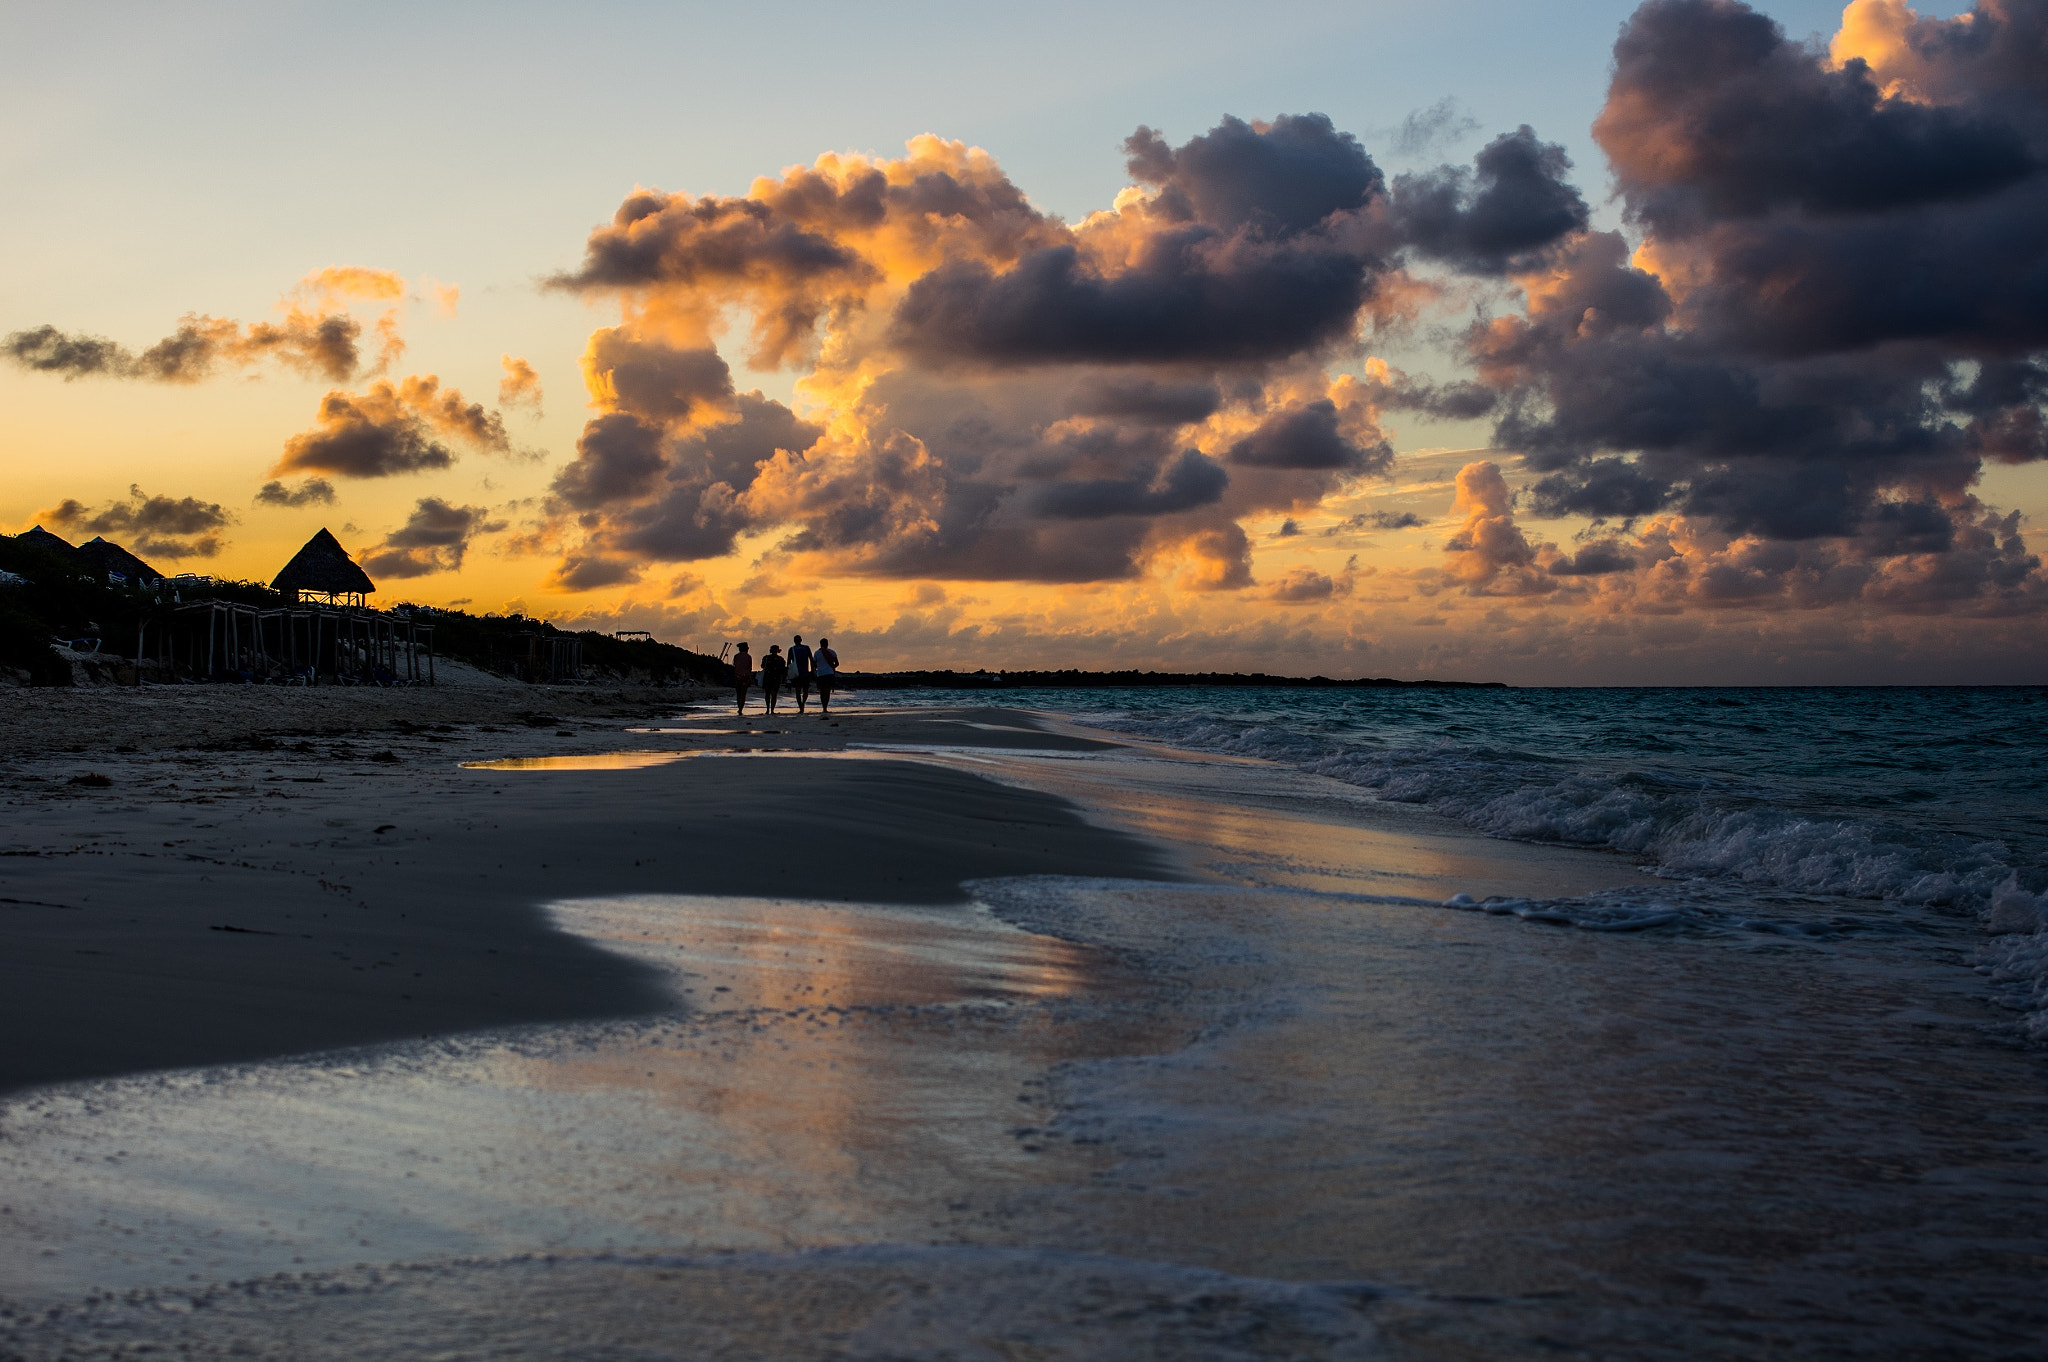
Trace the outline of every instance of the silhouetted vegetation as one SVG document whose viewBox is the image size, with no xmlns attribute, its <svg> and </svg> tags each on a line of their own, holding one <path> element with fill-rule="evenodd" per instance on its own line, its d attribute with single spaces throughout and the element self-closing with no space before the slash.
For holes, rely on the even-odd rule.
<svg viewBox="0 0 2048 1362">
<path fill-rule="evenodd" d="M 900 689 L 923 688 L 970 689 L 1025 688 L 1246 687 L 1339 688 L 1423 687 L 1428 688 L 1504 687 L 1506 683 L 1368 678 L 1289 677 L 1257 673 L 1183 673 L 1129 670 L 1100 673 L 1067 668 L 1053 671 L 958 672 L 947 670 L 876 673 L 842 673 L 842 684 L 851 689 Z"/>
<path fill-rule="evenodd" d="M 110 654 L 132 657 L 138 623 L 176 604 L 218 599 L 269 610 L 290 605 L 285 596 L 260 582 L 189 575 L 146 587 L 112 583 L 57 550 L 24 538 L 0 535 L 0 569 L 24 580 L 0 586 L 0 666 L 33 685 L 69 685 L 74 677 L 69 663 L 52 649 L 53 642 L 100 638 Z M 546 621 L 518 614 L 496 615 L 402 604 L 389 611 L 432 623 L 434 652 L 493 672 L 516 673 L 516 660 L 527 655 L 534 639 L 573 638 L 580 646 L 581 673 L 587 679 L 635 681 L 659 685 L 694 681 L 724 683 L 730 671 L 717 659 L 647 638 L 621 639 L 596 631 L 565 632 Z"/>
</svg>

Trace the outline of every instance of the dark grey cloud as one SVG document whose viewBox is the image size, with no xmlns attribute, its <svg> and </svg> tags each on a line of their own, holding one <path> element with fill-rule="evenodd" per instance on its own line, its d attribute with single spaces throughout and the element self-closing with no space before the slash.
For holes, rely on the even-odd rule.
<svg viewBox="0 0 2048 1362">
<path fill-rule="evenodd" d="M 379 545 L 364 554 L 362 561 L 366 571 L 382 577 L 410 578 L 459 569 L 475 536 L 505 528 L 505 522 L 493 520 L 485 507 L 456 505 L 436 496 L 419 499 L 404 525 L 390 534 Z"/>
<path fill-rule="evenodd" d="M 605 541 L 609 547 L 636 557 L 674 562 L 713 558 L 731 552 L 737 535 L 756 526 L 756 515 L 743 498 L 758 476 L 759 467 L 784 451 L 801 456 L 823 435 L 823 427 L 803 421 L 784 405 L 752 391 L 735 399 L 736 420 L 664 439 L 659 445 L 658 464 L 638 485 L 641 499 L 608 512 Z M 636 431 L 621 450 L 644 451 L 643 436 Z M 620 470 L 622 454 L 613 454 L 612 473 Z M 584 458 L 591 453 L 589 432 L 585 434 Z M 608 416 L 604 422 L 634 419 Z"/>
<path fill-rule="evenodd" d="M 1986 459 L 2027 462 L 2048 449 L 2048 91 L 2036 41 L 2048 28 L 2041 0 L 1988 0 L 1963 20 L 1918 20 L 1880 71 L 1853 59 L 1838 67 L 1733 0 L 1650 0 L 1622 30 L 1612 86 L 1595 131 L 1612 161 L 1625 210 L 1675 291 L 1634 265 L 1618 235 L 1582 232 L 1558 248 L 1524 315 L 1473 327 L 1467 347 L 1483 381 L 1500 395 L 1495 439 L 1536 471 L 1531 510 L 1624 522 L 1673 509 L 1764 545 L 1833 544 L 1788 554 L 1752 546 L 1691 585 L 1696 598 L 1733 602 L 1802 588 L 1816 602 L 1863 590 L 1897 607 L 1965 588 L 2015 600 L 2030 557 L 2018 535 L 1991 530 L 1973 491 Z M 1955 556 L 1954 571 L 1855 566 Z M 1555 572 L 1580 575 L 1608 561 L 1588 546 Z"/>
<path fill-rule="evenodd" d="M 1304 568 L 1295 570 L 1274 585 L 1267 595 L 1268 599 L 1284 603 L 1310 603 L 1330 599 L 1344 589 L 1338 581 L 1327 574 Z"/>
<path fill-rule="evenodd" d="M 1369 530 L 1389 531 L 1420 527 L 1427 523 L 1423 518 L 1412 512 L 1371 511 L 1356 514 L 1334 525 L 1327 527 L 1322 533 L 1326 536 Z"/>
<path fill-rule="evenodd" d="M 631 501 L 649 492 L 665 467 L 662 429 L 628 413 L 611 413 L 588 421 L 577 445 L 577 458 L 557 473 L 552 493 L 570 508 L 587 512 L 611 504 Z"/>
<path fill-rule="evenodd" d="M 242 325 L 229 320 L 195 314 L 184 317 L 175 331 L 138 354 L 107 338 L 63 333 L 51 324 L 13 333 L 0 342 L 0 354 L 29 369 L 60 374 L 68 380 L 91 376 L 188 384 L 209 377 L 223 365 L 244 366 L 272 358 L 299 372 L 338 381 L 354 375 L 359 363 L 360 323 L 345 313 L 314 315 L 296 312 L 282 322 Z"/>
<path fill-rule="evenodd" d="M 37 328 L 15 332 L 5 338 L 4 351 L 14 362 L 32 370 L 62 374 L 67 380 L 83 376 L 122 373 L 134 362 L 133 354 L 109 339 L 80 334 L 66 334 L 51 325 L 46 324 Z"/>
<path fill-rule="evenodd" d="M 1384 471 L 1392 463 L 1393 449 L 1383 438 L 1368 447 L 1356 444 L 1342 431 L 1336 404 L 1325 398 L 1273 412 L 1255 431 L 1233 444 L 1226 457 L 1231 464 L 1275 469 L 1336 470 L 1358 474 Z"/>
<path fill-rule="evenodd" d="M 1050 483 L 1037 490 L 1034 508 L 1038 514 L 1055 519 L 1098 519 L 1113 516 L 1154 516 L 1172 514 L 1214 504 L 1221 499 L 1230 480 L 1226 469 L 1196 450 L 1186 450 L 1155 478 L 1081 479 Z"/>
<path fill-rule="evenodd" d="M 1229 233 L 1248 227 L 1268 236 L 1308 232 L 1333 216 L 1362 209 L 1382 188 L 1383 176 L 1354 136 L 1337 130 L 1325 114 L 1282 115 L 1260 127 L 1226 116 L 1216 127 L 1175 149 L 1150 127 L 1141 126 L 1126 141 L 1127 167 L 1134 181 L 1160 189 L 1159 209 L 1171 218 L 1208 224 Z"/>
<path fill-rule="evenodd" d="M 1616 69 L 1608 100 L 1595 126 L 1634 216 L 1664 235 L 1681 235 L 1720 220 L 1758 217 L 1787 208 L 1824 217 L 1983 197 L 2040 171 L 2039 157 L 2018 128 L 1996 114 L 1964 104 L 1930 105 L 1886 96 L 1861 60 L 1833 69 L 1803 45 L 1789 41 L 1776 22 L 1733 0 L 1650 0 L 1635 12 L 1614 48 Z"/>
<path fill-rule="evenodd" d="M 287 508 L 295 508 L 310 505 L 330 505 L 337 499 L 332 483 L 320 478 L 308 478 L 295 487 L 289 487 L 282 482 L 275 480 L 265 483 L 256 495 L 255 500 L 261 504 Z"/>
<path fill-rule="evenodd" d="M 1392 150 L 1402 157 L 1415 158 L 1435 153 L 1481 128 L 1479 122 L 1468 114 L 1454 97 L 1446 96 L 1433 105 L 1411 111 L 1395 131 L 1392 140 Z"/>
<path fill-rule="evenodd" d="M 575 291 L 666 283 L 693 285 L 760 272 L 797 280 L 860 274 L 867 268 L 859 256 L 832 239 L 829 221 L 823 231 L 806 229 L 766 202 L 751 198 L 671 196 L 643 189 L 626 198 L 617 209 L 610 227 L 591 233 L 582 267 L 550 277 L 550 286 Z"/>
<path fill-rule="evenodd" d="M 130 486 L 128 499 L 93 507 L 71 498 L 41 513 L 40 519 L 69 532 L 117 537 L 138 554 L 168 558 L 215 557 L 223 547 L 222 532 L 235 522 L 235 516 L 220 504 L 193 498 L 144 493 L 139 486 Z"/>
<path fill-rule="evenodd" d="M 1635 461 L 1616 457 L 1586 459 L 1571 467 L 1569 474 L 1554 474 L 1538 480 L 1530 489 L 1532 510 L 1539 516 L 1581 515 L 1598 520 L 1629 520 L 1662 510 L 1675 498 L 1672 484 Z"/>
<path fill-rule="evenodd" d="M 729 367 L 714 348 L 675 348 L 631 335 L 623 327 L 594 332 L 585 364 L 611 388 L 611 400 L 617 409 L 657 423 L 709 419 L 730 406 L 735 395 Z"/>
<path fill-rule="evenodd" d="M 313 428 L 290 438 L 272 474 L 302 473 L 374 478 L 448 467 L 455 461 L 454 453 L 436 437 L 444 436 L 489 453 L 513 453 L 501 416 L 478 403 L 468 403 L 457 389 L 442 386 L 434 374 L 408 376 L 397 381 L 376 380 L 360 393 L 331 389 L 320 402 Z"/>
<path fill-rule="evenodd" d="M 1106 272 L 1070 240 L 1028 252 L 1002 273 L 983 260 L 951 260 L 914 282 L 896 311 L 897 343 L 929 365 L 970 362 L 1000 365 L 1271 359 L 1300 353 L 1347 334 L 1388 266 L 1366 214 L 1382 194 L 1383 176 L 1355 139 L 1315 114 L 1284 117 L 1257 128 L 1233 117 L 1176 149 L 1147 127 L 1127 141 L 1132 175 L 1159 190 L 1148 210 L 1153 227 L 1128 264 Z"/>
<path fill-rule="evenodd" d="M 376 478 L 448 467 L 455 461 L 452 451 L 433 437 L 429 427 L 419 414 L 391 398 L 388 390 L 361 395 L 331 390 L 320 403 L 314 428 L 289 438 L 274 473 L 328 474 L 357 478 Z"/>
<path fill-rule="evenodd" d="M 1623 544 L 1615 540 L 1602 540 L 1585 544 L 1569 557 L 1561 557 L 1551 563 L 1548 570 L 1553 576 L 1596 576 L 1633 571 L 1638 566 L 1636 556 Z"/>
<path fill-rule="evenodd" d="M 1205 420 L 1221 406 L 1222 395 L 1215 383 L 1201 380 L 1166 380 L 1140 377 L 1096 379 L 1084 387 L 1075 404 L 1076 412 L 1166 426 L 1189 424 Z"/>
<path fill-rule="evenodd" d="M 1527 124 L 1514 132 L 1501 135 L 1479 152 L 1471 170 L 1446 168 L 1397 178 L 1392 199 L 1394 216 L 1404 241 L 1423 254 L 1476 273 L 1500 273 L 1588 224 L 1588 207 L 1579 192 L 1566 178 L 1571 165 L 1561 145 L 1541 143 Z"/>
</svg>

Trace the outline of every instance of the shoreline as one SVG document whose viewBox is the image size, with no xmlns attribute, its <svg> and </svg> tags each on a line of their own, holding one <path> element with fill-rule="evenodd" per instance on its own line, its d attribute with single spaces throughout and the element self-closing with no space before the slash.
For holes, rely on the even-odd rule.
<svg viewBox="0 0 2048 1362">
<path fill-rule="evenodd" d="M 0 1029 L 25 1041 L 0 1054 L 0 1092 L 76 1079 L 269 1058 L 503 1026 L 629 1015 L 665 1006 L 669 998 L 649 971 L 552 926 L 544 905 L 558 899 L 634 893 L 789 894 L 830 901 L 965 902 L 964 880 L 1051 873 L 1163 878 L 1177 873 L 1136 838 L 1088 823 L 1062 799 L 908 761 L 749 761 L 739 754 L 636 771 L 464 771 L 462 761 L 669 746 L 722 751 L 844 752 L 853 730 L 878 739 L 928 733 L 923 718 L 877 715 L 766 735 L 709 731 L 700 738 L 630 733 L 620 716 L 658 721 L 685 696 L 567 692 L 465 695 L 423 714 L 407 690 L 396 721 L 378 693 L 343 691 L 325 715 L 291 702 L 225 727 L 211 711 L 164 716 L 162 706 L 73 705 L 100 737 L 82 754 L 69 727 L 0 761 L 8 830 L 0 839 Z M 961 725 L 958 741 L 1084 748 L 1087 741 Z M 213 722 L 206 748 L 138 750 L 154 738 Z M 106 741 L 126 721 L 132 742 Z"/>
<path fill-rule="evenodd" d="M 517 925 L 503 907 L 452 910 L 469 887 L 418 873 L 412 857 L 449 859 L 510 892 L 547 907 L 532 953 L 545 976 L 573 942 L 648 989 L 649 1006 L 555 1024 L 438 1031 L 410 1042 L 39 1088 L 0 1096 L 0 1352 L 29 1357 L 290 1355 L 349 1361 L 461 1350 L 572 1356 L 586 1340 L 712 1356 L 924 1356 L 986 1338 L 1046 1357 L 1119 1355 L 1517 1357 L 1557 1350 L 1627 1357 L 2004 1355 L 2048 1324 L 2033 1292 L 2048 1202 L 2041 1057 L 1996 1034 L 1986 998 L 1938 941 L 1898 932 L 1799 937 L 1489 916 L 1442 897 L 1452 885 L 1591 893 L 1636 873 L 1623 856 L 1488 839 L 1326 778 L 1254 758 L 1208 757 L 993 707 L 847 711 L 828 721 L 731 717 L 720 707 L 638 724 L 405 735 L 386 763 L 343 739 L 275 753 L 188 753 L 209 784 L 168 807 L 277 853 L 193 872 L 277 885 L 353 856 L 350 890 L 406 953 L 440 929 L 473 945 Z M 142 865 L 131 790 L 60 787 L 49 829 L 99 829 L 65 864 Z M 652 752 L 674 759 L 635 769 L 463 769 L 456 761 Z M 445 824 L 332 820 L 392 791 L 445 808 Z M 698 853 L 631 866 L 610 823 Z M 385 898 L 412 885 L 441 916 L 393 922 Z M 337 977 L 390 989 L 410 956 Z M 290 940 L 233 933 L 219 941 L 289 951 Z"/>
</svg>

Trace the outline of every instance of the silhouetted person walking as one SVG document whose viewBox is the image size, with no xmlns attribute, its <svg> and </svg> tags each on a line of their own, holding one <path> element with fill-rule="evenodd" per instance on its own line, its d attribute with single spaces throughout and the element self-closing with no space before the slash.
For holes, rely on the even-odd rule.
<svg viewBox="0 0 2048 1362">
<path fill-rule="evenodd" d="M 748 643 L 740 642 L 732 660 L 733 680 L 736 692 L 736 712 L 743 715 L 746 701 L 754 680 L 754 666 Z"/>
<path fill-rule="evenodd" d="M 813 650 L 804 643 L 801 635 L 795 635 L 787 655 L 791 682 L 799 714 L 804 713 L 806 704 L 814 679 L 814 667 Z"/>
<path fill-rule="evenodd" d="M 828 639 L 821 638 L 819 646 L 814 655 L 815 678 L 818 691 L 821 717 L 828 715 L 830 698 L 839 670 L 839 659 L 835 651 L 830 648 Z"/>
<path fill-rule="evenodd" d="M 766 715 L 774 716 L 778 694 L 784 682 L 787 671 L 787 663 L 781 652 L 779 645 L 771 645 L 766 656 L 761 660 L 760 671 Z"/>
</svg>

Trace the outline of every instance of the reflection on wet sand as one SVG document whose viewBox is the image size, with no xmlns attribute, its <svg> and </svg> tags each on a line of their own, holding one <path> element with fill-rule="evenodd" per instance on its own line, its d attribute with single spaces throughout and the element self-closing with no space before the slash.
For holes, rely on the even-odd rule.
<svg viewBox="0 0 2048 1362">
<path fill-rule="evenodd" d="M 671 971 L 679 1012 L 638 1022 L 543 1030 L 318 1063 L 139 1078 L 56 1090 L 22 1101 L 0 1159 L 12 1233 L 0 1238 L 0 1270 L 13 1296 L 37 1287 L 60 1299 L 88 1285 L 138 1287 L 188 1277 L 212 1282 L 268 1272 L 284 1261 L 307 1271 L 386 1261 L 590 1248 L 756 1248 L 921 1240 L 948 1206 L 999 1217 L 1005 1195 L 1046 1178 L 1073 1178 L 1089 1157 L 1017 1137 L 1047 1066 L 1132 1040 L 1116 1028 L 1089 1033 L 1065 1005 L 1110 980 L 1103 961 L 1080 947 L 1012 928 L 983 912 L 650 895 L 563 903 L 554 910 L 565 926 Z"/>
<path fill-rule="evenodd" d="M 676 751 L 616 751 L 614 752 L 511 757 L 459 763 L 463 769 L 518 771 L 552 770 L 557 771 L 632 770 L 664 765 L 681 759 L 692 753 Z"/>
<path fill-rule="evenodd" d="M 997 751 L 928 750 L 924 759 L 1003 781 L 1062 794 L 1114 826 L 1178 847 L 1189 866 L 1205 875 L 1237 883 L 1442 901 L 1453 894 L 1562 897 L 1655 881 L 1623 858 L 1604 852 L 1545 845 L 1512 845 L 1481 839 L 1424 810 L 1388 803 L 1325 779 L 1263 762 L 1203 756 L 1199 761 L 1157 756 L 1133 747 L 1052 760 Z"/>
</svg>

